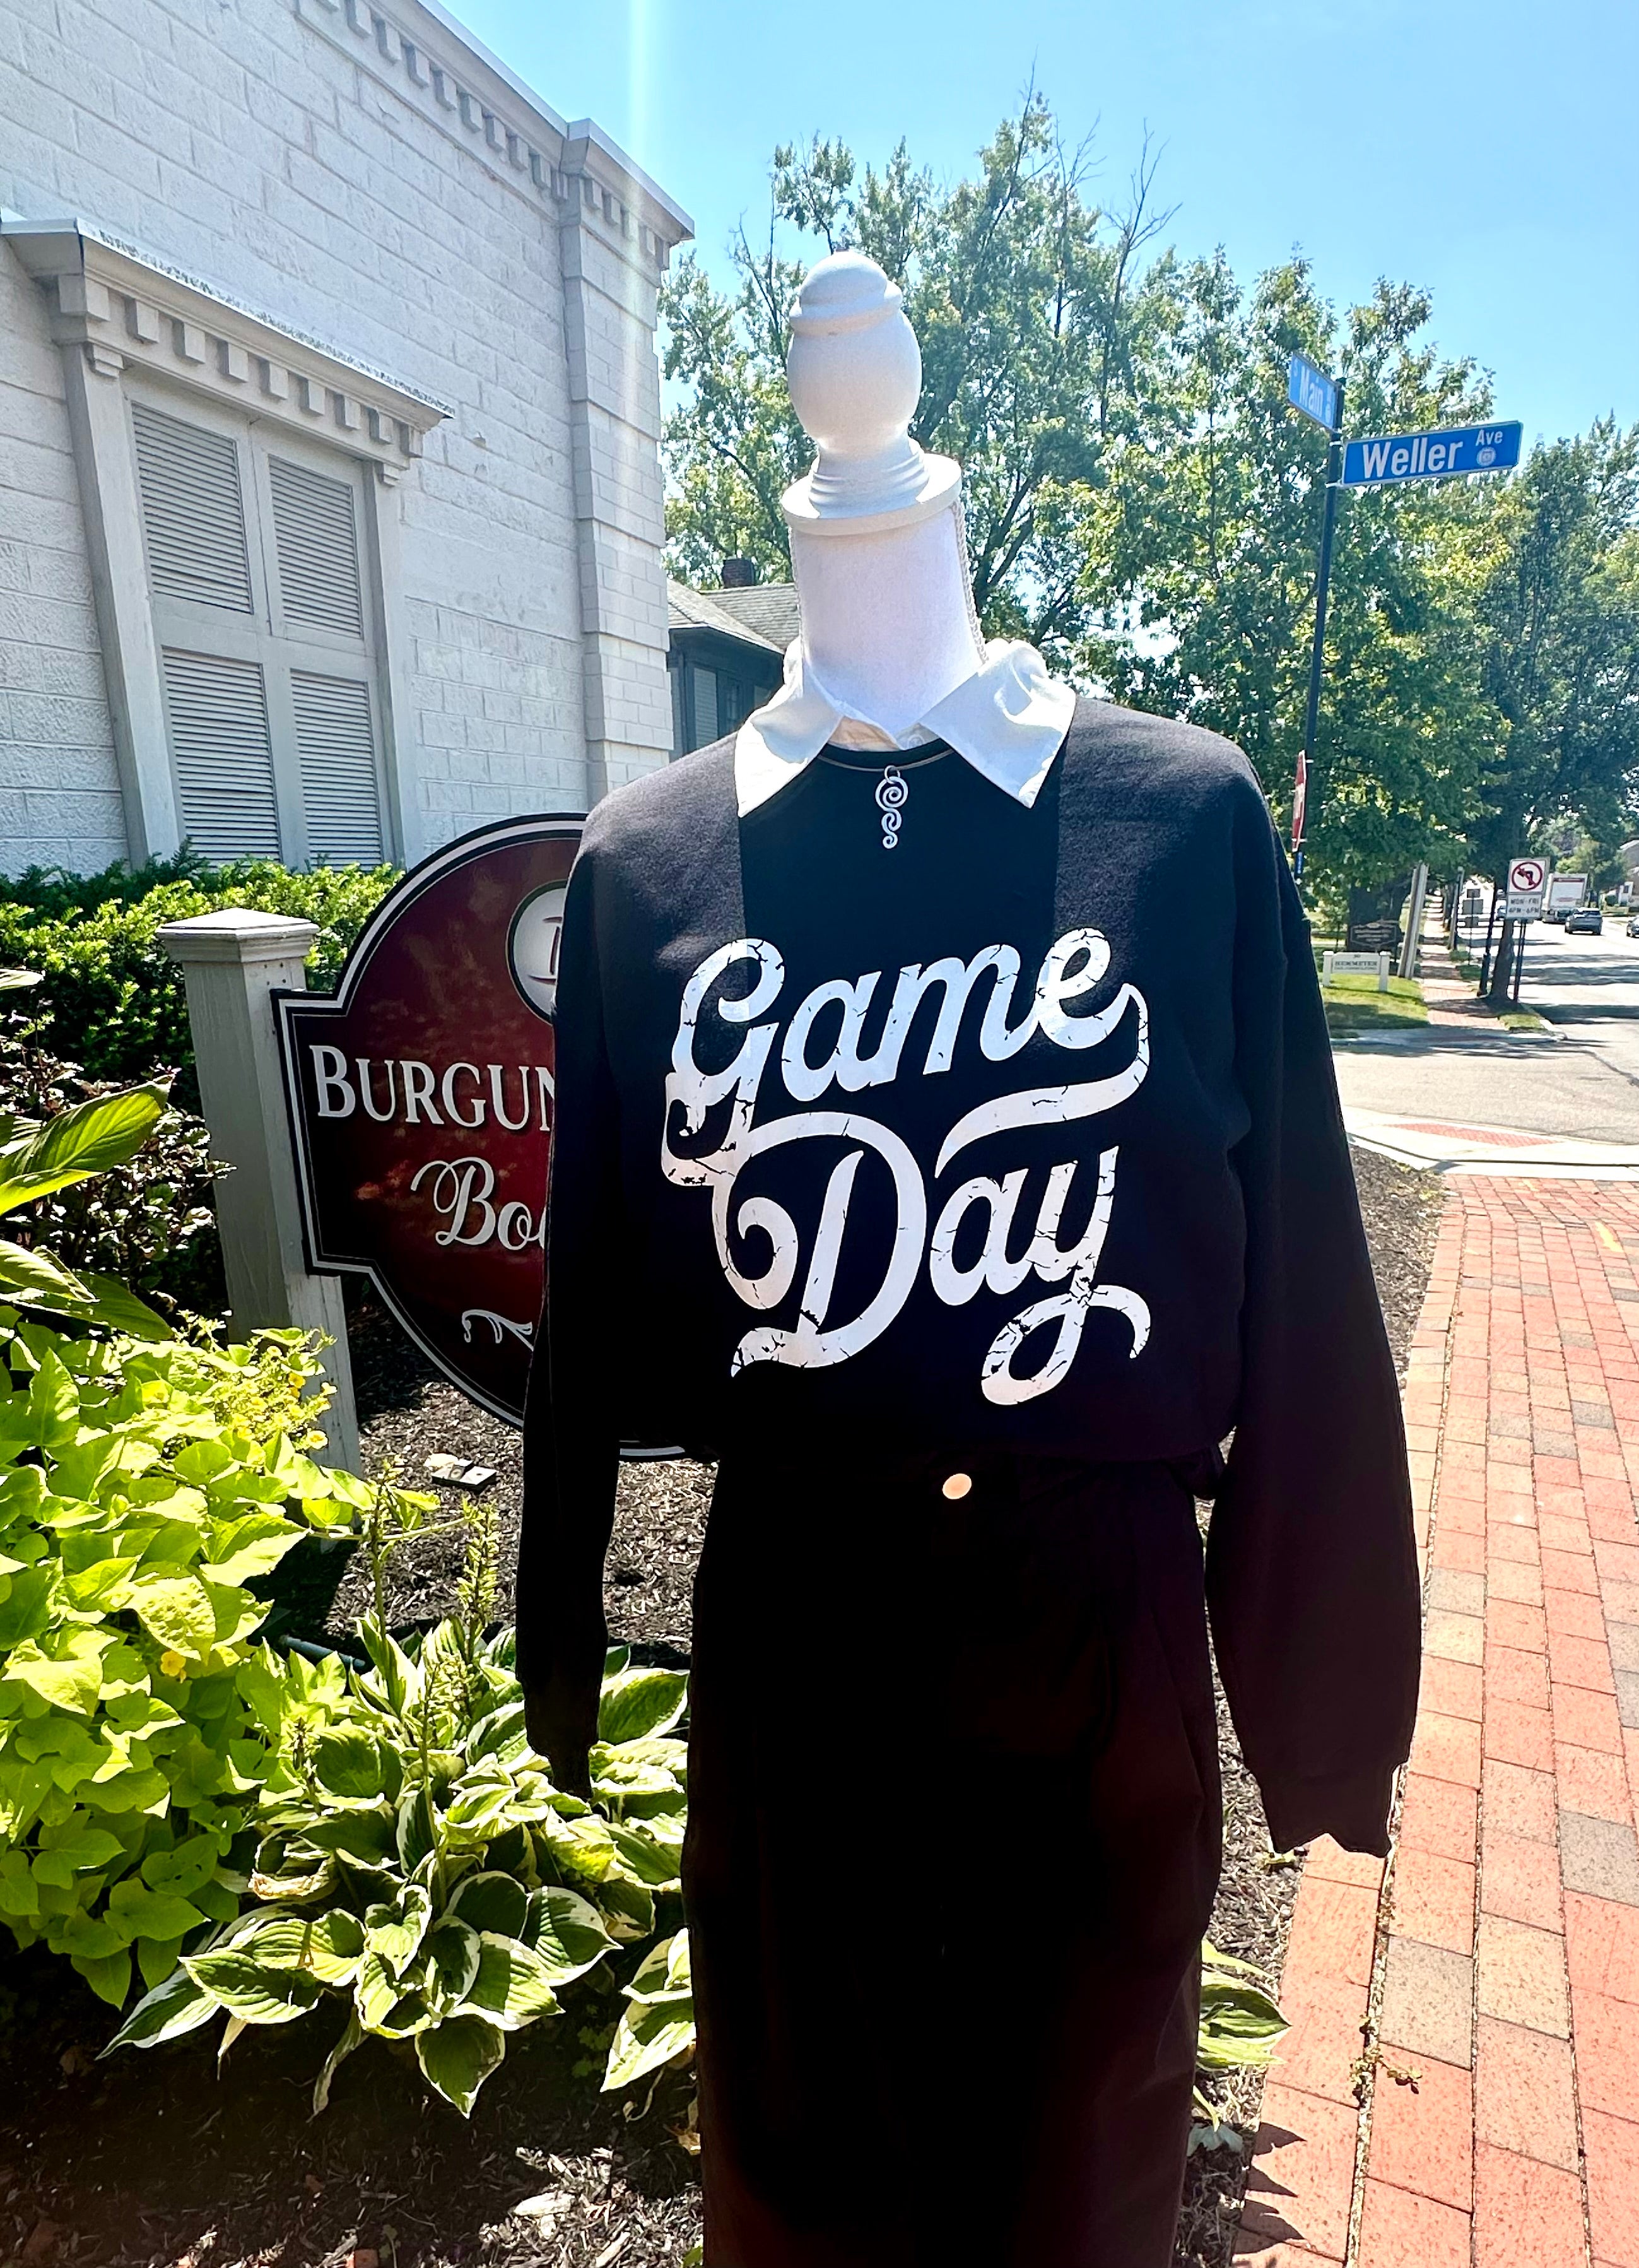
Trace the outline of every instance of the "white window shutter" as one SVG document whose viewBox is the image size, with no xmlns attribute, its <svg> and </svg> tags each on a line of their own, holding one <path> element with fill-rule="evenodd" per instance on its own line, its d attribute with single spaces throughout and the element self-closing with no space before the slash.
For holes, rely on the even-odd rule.
<svg viewBox="0 0 1639 2268">
<path fill-rule="evenodd" d="M 369 685 L 358 680 L 292 669 L 290 683 L 309 858 L 312 865 L 380 864 L 386 857 Z"/>
<path fill-rule="evenodd" d="M 211 859 L 257 856 L 278 859 L 282 850 L 265 688 L 261 666 L 252 661 L 166 648 L 162 656 L 170 736 L 184 832 L 195 849 Z"/>
<path fill-rule="evenodd" d="M 186 423 L 139 402 L 132 405 L 135 446 L 151 576 L 155 595 L 243 613 L 253 611 L 253 592 L 238 447 L 228 437 Z"/>
<path fill-rule="evenodd" d="M 364 638 L 365 626 L 354 494 L 351 484 L 273 455 L 268 464 L 283 609 L 287 622 Z"/>
</svg>

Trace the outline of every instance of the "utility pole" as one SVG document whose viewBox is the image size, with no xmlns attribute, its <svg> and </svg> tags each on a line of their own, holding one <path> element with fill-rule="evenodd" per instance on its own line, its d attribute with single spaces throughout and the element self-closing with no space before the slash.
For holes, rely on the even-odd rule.
<svg viewBox="0 0 1639 2268">
<path fill-rule="evenodd" d="M 1301 879 L 1305 870 L 1303 839 L 1308 814 L 1310 770 L 1313 761 L 1322 678 L 1330 571 L 1342 467 L 1342 431 L 1345 386 L 1341 379 L 1334 382 L 1334 414 L 1328 433 L 1325 497 L 1316 584 L 1316 615 L 1303 740 L 1297 770 L 1292 826 L 1292 864 L 1295 875 Z"/>
</svg>

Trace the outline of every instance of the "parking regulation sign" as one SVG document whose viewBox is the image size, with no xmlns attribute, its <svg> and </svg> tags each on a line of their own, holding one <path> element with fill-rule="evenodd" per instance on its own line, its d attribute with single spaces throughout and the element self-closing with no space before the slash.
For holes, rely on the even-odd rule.
<svg viewBox="0 0 1639 2268">
<path fill-rule="evenodd" d="M 1540 858 L 1522 857 L 1510 863 L 1503 910 L 1504 918 L 1512 921 L 1538 919 L 1541 914 L 1547 884 L 1547 863 Z"/>
</svg>

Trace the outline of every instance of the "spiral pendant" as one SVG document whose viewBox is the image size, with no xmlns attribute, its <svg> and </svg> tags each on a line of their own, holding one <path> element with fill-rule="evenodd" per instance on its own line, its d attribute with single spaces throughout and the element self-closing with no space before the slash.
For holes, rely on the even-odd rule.
<svg viewBox="0 0 1639 2268">
<path fill-rule="evenodd" d="M 881 814 L 882 847 L 887 850 L 897 847 L 902 820 L 902 809 L 908 799 L 908 789 L 903 775 L 896 766 L 888 765 L 875 792 L 875 801 Z"/>
</svg>

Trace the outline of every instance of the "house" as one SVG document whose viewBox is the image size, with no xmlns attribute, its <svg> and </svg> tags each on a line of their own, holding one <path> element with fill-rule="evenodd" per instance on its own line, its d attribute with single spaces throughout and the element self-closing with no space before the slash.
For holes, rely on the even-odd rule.
<svg viewBox="0 0 1639 2268">
<path fill-rule="evenodd" d="M 785 649 L 797 634 L 799 621 L 796 590 L 790 584 L 758 585 L 749 580 L 749 562 L 726 560 L 723 585 L 700 593 L 673 580 L 668 586 L 671 649 L 668 663 L 672 700 L 672 754 L 680 756 L 736 729 L 746 714 L 764 703 L 781 683 Z"/>
<path fill-rule="evenodd" d="M 563 119 L 429 0 L 0 0 L 0 873 L 53 863 L 79 872 L 173 852 L 185 839 L 211 857 L 261 852 L 291 863 L 415 858 L 459 833 L 514 813 L 581 808 L 672 754 L 655 322 L 658 283 L 689 218 L 591 122 Z"/>
</svg>

